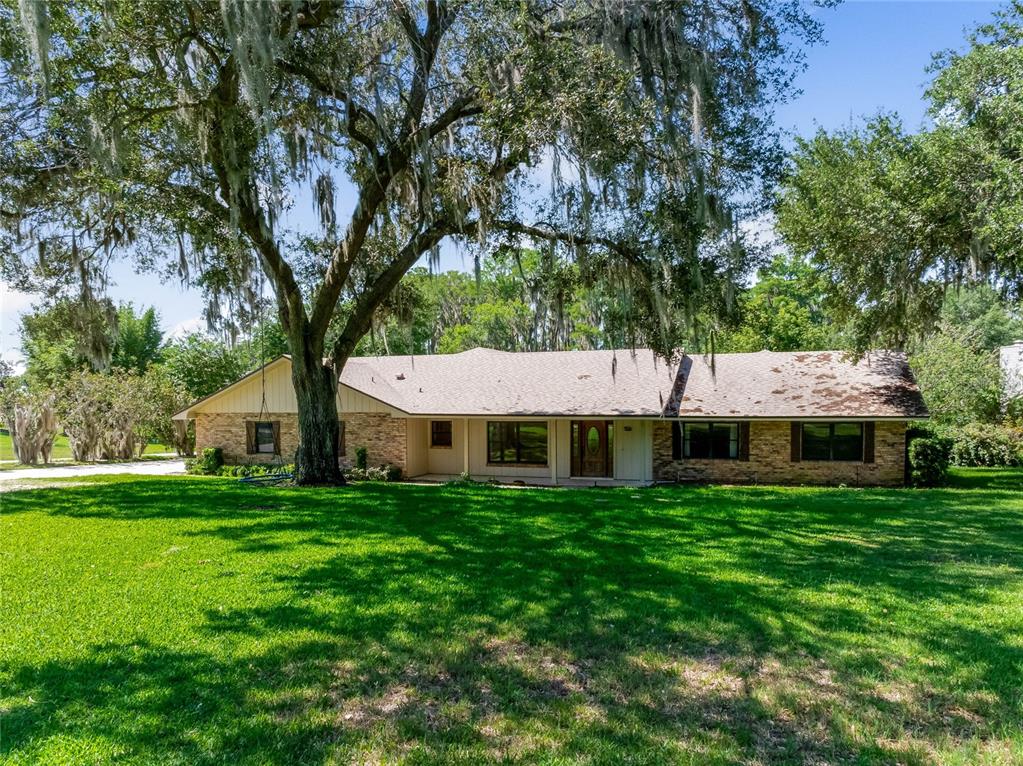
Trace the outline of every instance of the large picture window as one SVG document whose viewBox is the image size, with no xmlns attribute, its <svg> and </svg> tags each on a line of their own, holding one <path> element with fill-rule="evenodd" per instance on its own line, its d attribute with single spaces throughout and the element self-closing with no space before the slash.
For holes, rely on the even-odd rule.
<svg viewBox="0 0 1023 766">
<path fill-rule="evenodd" d="M 431 422 L 431 441 L 430 443 L 432 448 L 451 448 L 453 443 L 452 434 L 452 421 L 448 420 L 436 420 Z"/>
<path fill-rule="evenodd" d="M 488 464 L 521 464 L 546 465 L 548 456 L 548 431 L 546 422 L 519 422 L 491 421 L 487 424 L 487 438 Z"/>
<path fill-rule="evenodd" d="M 683 454 L 686 459 L 739 459 L 739 423 L 692 422 L 683 424 Z"/>
<path fill-rule="evenodd" d="M 803 460 L 832 461 L 860 461 L 864 459 L 863 424 L 858 422 L 802 423 L 802 443 L 801 456 Z"/>
</svg>

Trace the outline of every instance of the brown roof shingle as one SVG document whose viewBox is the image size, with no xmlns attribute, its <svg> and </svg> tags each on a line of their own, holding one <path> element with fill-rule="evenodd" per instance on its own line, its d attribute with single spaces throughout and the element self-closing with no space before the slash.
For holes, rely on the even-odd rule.
<svg viewBox="0 0 1023 766">
<path fill-rule="evenodd" d="M 408 413 L 421 415 L 606 416 L 768 418 L 783 419 L 853 417 L 898 418 L 926 417 L 926 409 L 903 355 L 890 352 L 872 352 L 855 364 L 841 352 L 765 352 L 682 357 L 681 365 L 665 361 L 649 349 L 513 353 L 476 348 L 459 354 L 350 358 L 340 382 Z"/>
</svg>

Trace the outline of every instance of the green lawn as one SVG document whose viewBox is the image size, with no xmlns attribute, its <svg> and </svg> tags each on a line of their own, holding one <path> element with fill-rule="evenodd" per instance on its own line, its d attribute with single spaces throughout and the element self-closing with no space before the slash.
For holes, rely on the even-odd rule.
<svg viewBox="0 0 1023 766">
<path fill-rule="evenodd" d="M 340 490 L 254 489 L 223 479 L 111 477 L 3 494 L 0 521 L 0 758 L 12 763 L 225 764 L 368 763 L 1023 764 L 1023 471 L 960 472 L 960 487 L 930 491 L 689 487 L 642 490 L 535 490 L 469 486 L 364 485 Z"/>
<path fill-rule="evenodd" d="M 73 456 L 66 436 L 58 435 L 55 439 L 51 456 L 51 461 L 70 461 Z M 0 429 L 0 461 L 14 461 L 15 457 L 9 432 L 5 429 Z M 161 453 L 172 450 L 162 445 L 150 444 L 146 446 L 145 454 Z M 0 465 L 0 471 L 11 467 Z M 16 463 L 13 467 L 22 467 Z"/>
</svg>

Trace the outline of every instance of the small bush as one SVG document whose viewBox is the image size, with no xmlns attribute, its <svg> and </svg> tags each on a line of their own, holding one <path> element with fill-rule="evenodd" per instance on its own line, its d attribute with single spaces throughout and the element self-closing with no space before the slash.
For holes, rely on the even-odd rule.
<svg viewBox="0 0 1023 766">
<path fill-rule="evenodd" d="M 951 443 L 950 460 L 954 465 L 976 467 L 1013 467 L 1023 465 L 1023 430 L 1003 425 L 974 423 L 950 433 Z"/>
<path fill-rule="evenodd" d="M 949 463 L 949 445 L 947 440 L 937 437 L 924 437 L 913 440 L 909 447 L 909 458 L 911 470 L 911 482 L 916 486 L 935 486 L 942 483 L 946 475 Z"/>
<path fill-rule="evenodd" d="M 366 447 L 356 447 L 355 452 L 356 458 L 355 467 L 362 471 L 366 471 L 368 464 L 368 451 Z"/>
<path fill-rule="evenodd" d="M 196 458 L 186 461 L 186 471 L 191 474 L 200 475 L 217 475 L 224 463 L 222 449 L 218 447 L 212 447 L 210 448 L 204 448 Z"/>
<path fill-rule="evenodd" d="M 244 477 L 263 476 L 270 474 L 287 473 L 294 473 L 293 465 L 289 464 L 285 465 L 265 464 L 250 464 L 248 465 L 224 465 L 218 470 L 217 475 L 227 477 L 246 478 Z"/>
<path fill-rule="evenodd" d="M 347 481 L 354 481 L 394 482 L 400 480 L 402 476 L 402 471 L 400 467 L 392 464 L 386 464 L 378 467 L 366 468 L 361 468 L 357 466 L 349 469 L 343 473 Z"/>
</svg>

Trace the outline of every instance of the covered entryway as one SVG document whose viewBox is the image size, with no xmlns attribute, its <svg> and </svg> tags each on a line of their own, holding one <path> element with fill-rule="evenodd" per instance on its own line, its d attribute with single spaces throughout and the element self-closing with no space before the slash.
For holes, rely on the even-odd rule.
<svg viewBox="0 0 1023 766">
<path fill-rule="evenodd" d="M 605 420 L 579 420 L 571 423 L 572 476 L 598 478 L 609 478 L 613 476 L 613 454 L 614 422 Z"/>
</svg>

